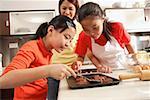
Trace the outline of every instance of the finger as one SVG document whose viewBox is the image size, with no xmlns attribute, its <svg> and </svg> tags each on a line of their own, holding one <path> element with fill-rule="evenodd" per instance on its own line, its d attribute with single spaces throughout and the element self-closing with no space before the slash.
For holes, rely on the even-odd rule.
<svg viewBox="0 0 150 100">
<path fill-rule="evenodd" d="M 102 68 L 97 67 L 99 68 L 96 69 L 100 72 L 102 72 Z"/>
<path fill-rule="evenodd" d="M 71 73 L 66 69 L 64 69 L 62 70 L 65 75 L 65 77 L 67 77 L 71 76 Z"/>
<path fill-rule="evenodd" d="M 109 67 L 109 73 L 112 73 L 112 69 L 113 68 Z"/>
<path fill-rule="evenodd" d="M 79 61 L 77 65 L 79 66 L 77 67 L 79 67 L 83 66 L 82 65 Z"/>
<path fill-rule="evenodd" d="M 66 77 L 65 73 L 62 72 L 60 77 L 59 80 L 61 80 L 65 78 Z"/>
<path fill-rule="evenodd" d="M 75 70 L 78 70 L 78 65 L 75 65 Z"/>
<path fill-rule="evenodd" d="M 103 73 L 106 73 L 106 67 L 102 67 L 101 69 Z"/>
<path fill-rule="evenodd" d="M 70 72 L 72 76 L 76 78 L 77 75 L 76 74 L 74 71 L 74 69 L 73 71 L 70 67 L 66 66 L 67 71 L 69 71 Z"/>
<path fill-rule="evenodd" d="M 78 68 L 77 64 L 74 64 L 72 67 L 73 70 L 78 70 Z"/>
<path fill-rule="evenodd" d="M 105 72 L 108 73 L 109 73 L 109 69 L 111 69 L 109 67 L 105 67 Z"/>
</svg>

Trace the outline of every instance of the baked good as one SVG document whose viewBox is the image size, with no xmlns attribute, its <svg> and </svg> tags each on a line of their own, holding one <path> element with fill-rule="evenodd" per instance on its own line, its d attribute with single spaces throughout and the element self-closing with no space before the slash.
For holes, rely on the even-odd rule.
<svg viewBox="0 0 150 100">
<path fill-rule="evenodd" d="M 90 83 L 86 80 L 87 79 L 81 76 L 76 76 L 78 77 L 74 80 L 76 80 L 76 84 L 83 85 L 83 84 L 87 84 Z"/>
</svg>

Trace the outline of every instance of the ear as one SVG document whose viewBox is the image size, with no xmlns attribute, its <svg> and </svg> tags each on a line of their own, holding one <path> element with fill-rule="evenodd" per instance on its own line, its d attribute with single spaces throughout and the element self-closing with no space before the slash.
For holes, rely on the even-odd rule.
<svg viewBox="0 0 150 100">
<path fill-rule="evenodd" d="M 106 19 L 104 18 L 102 18 L 103 23 Z"/>
<path fill-rule="evenodd" d="M 47 33 L 52 32 L 54 31 L 54 26 L 51 25 L 49 26 L 47 31 L 49 32 Z"/>
</svg>

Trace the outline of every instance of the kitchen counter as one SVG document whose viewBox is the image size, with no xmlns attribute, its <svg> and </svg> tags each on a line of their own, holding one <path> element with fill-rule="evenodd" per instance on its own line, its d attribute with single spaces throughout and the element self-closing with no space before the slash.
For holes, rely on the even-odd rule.
<svg viewBox="0 0 150 100">
<path fill-rule="evenodd" d="M 150 81 L 140 81 L 139 79 L 135 78 L 136 79 L 131 79 L 122 81 L 117 85 L 101 87 L 88 88 L 82 89 L 69 89 L 66 80 L 62 80 L 60 83 L 59 91 L 58 96 L 58 100 L 150 100 Z M 122 73 L 127 73 L 125 72 L 131 73 L 127 70 L 114 70 L 113 73 L 109 74 L 107 74 L 116 78 L 118 78 L 118 75 Z"/>
</svg>

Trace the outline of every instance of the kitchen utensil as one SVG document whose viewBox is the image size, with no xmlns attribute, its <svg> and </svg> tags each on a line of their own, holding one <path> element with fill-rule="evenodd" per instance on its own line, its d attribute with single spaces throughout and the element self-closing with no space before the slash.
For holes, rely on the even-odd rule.
<svg viewBox="0 0 150 100">
<path fill-rule="evenodd" d="M 138 73 L 133 73 L 123 74 L 119 75 L 119 79 L 122 80 L 135 78 L 139 78 L 141 80 L 150 80 L 150 70 L 142 70 Z"/>
<path fill-rule="evenodd" d="M 101 73 L 97 71 L 97 68 L 93 68 L 91 69 L 82 69 L 82 74 L 88 74 L 97 73 Z"/>
<path fill-rule="evenodd" d="M 92 73 L 88 74 L 82 74 L 82 76 L 86 77 L 91 79 L 94 75 L 104 76 L 111 79 L 113 81 L 109 82 L 102 82 L 104 83 L 100 82 L 94 82 L 90 80 L 90 81 L 89 83 L 88 79 L 86 79 L 88 82 L 85 84 L 78 84 L 75 78 L 71 76 L 72 77 L 67 78 L 67 81 L 69 88 L 74 89 L 88 88 L 97 87 L 108 86 L 115 85 L 119 84 L 120 80 L 117 79 L 106 75 L 99 73 L 90 74 Z"/>
</svg>

